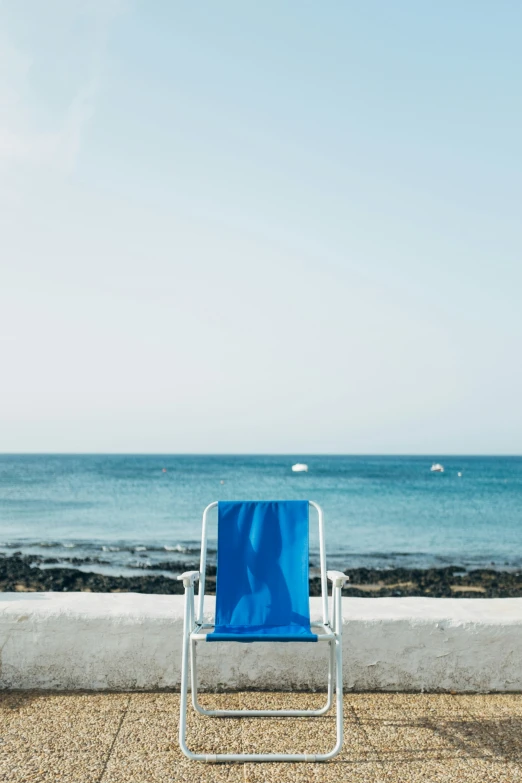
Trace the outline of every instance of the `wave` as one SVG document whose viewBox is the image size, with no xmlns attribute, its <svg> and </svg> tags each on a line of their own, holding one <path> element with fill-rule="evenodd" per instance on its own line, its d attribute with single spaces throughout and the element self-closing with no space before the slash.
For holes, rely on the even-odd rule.
<svg viewBox="0 0 522 783">
<path fill-rule="evenodd" d="M 43 563 L 57 567 L 61 564 L 76 567 L 84 565 L 99 564 L 115 570 L 125 568 L 134 570 L 175 572 L 185 565 L 197 568 L 200 552 L 199 542 L 190 541 L 157 541 L 121 540 L 111 541 L 89 540 L 26 540 L 18 539 L 0 541 L 0 552 L 5 556 L 16 553 L 29 556 L 34 564 Z M 396 568 L 423 569 L 457 566 L 466 571 L 477 569 L 517 570 L 522 568 L 522 557 L 519 553 L 504 557 L 492 557 L 488 552 L 468 553 L 449 552 L 436 554 L 420 551 L 351 551 L 348 546 L 337 543 L 336 551 L 327 551 L 328 566 L 332 568 L 366 568 L 385 570 Z M 318 552 L 314 542 L 310 544 L 310 566 L 317 569 L 319 563 Z M 216 547 L 211 545 L 208 549 L 208 562 L 211 567 L 216 565 Z"/>
<path fill-rule="evenodd" d="M 196 551 L 194 548 L 187 547 L 180 544 L 177 544 L 173 546 L 169 545 L 164 545 L 163 549 L 168 552 L 173 551 L 184 553 Z"/>
<path fill-rule="evenodd" d="M 129 553 L 144 552 L 163 554 L 170 552 L 185 554 L 199 554 L 200 550 L 199 542 L 190 542 L 166 543 L 154 542 L 146 544 L 138 541 L 125 541 L 111 542 L 80 540 L 65 540 L 61 541 L 53 540 L 48 541 L 15 539 L 0 541 L 0 549 L 17 549 L 23 551 L 43 549 L 76 549 L 86 552 L 125 552 Z M 209 554 L 216 554 L 215 547 L 210 546 L 206 549 Z"/>
</svg>

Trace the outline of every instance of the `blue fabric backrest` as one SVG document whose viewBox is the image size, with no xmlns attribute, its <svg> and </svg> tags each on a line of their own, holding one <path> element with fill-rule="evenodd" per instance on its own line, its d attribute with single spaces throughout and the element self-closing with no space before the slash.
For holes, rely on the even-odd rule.
<svg viewBox="0 0 522 783">
<path fill-rule="evenodd" d="M 241 633 L 281 628 L 287 634 L 294 628 L 298 636 L 307 635 L 311 637 L 309 607 L 309 501 L 272 501 L 268 502 L 218 502 L 218 543 L 216 599 L 216 633 L 225 630 Z"/>
</svg>

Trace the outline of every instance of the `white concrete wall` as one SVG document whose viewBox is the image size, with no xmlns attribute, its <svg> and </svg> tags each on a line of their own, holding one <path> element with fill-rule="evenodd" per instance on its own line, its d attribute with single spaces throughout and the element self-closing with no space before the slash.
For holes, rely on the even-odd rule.
<svg viewBox="0 0 522 783">
<path fill-rule="evenodd" d="M 101 689 L 175 689 L 179 687 L 183 609 L 183 597 L 129 594 L 47 593 L 0 593 L 0 688 Z M 522 691 L 522 599 L 344 598 L 343 602 L 344 628 L 344 681 L 346 689 L 401 691 Z M 270 688 L 277 689 L 322 689 L 325 685 L 327 644 L 208 644 L 198 644 L 199 674 L 202 689 Z M 312 619 L 320 619 L 320 599 L 312 599 Z M 208 617 L 212 616 L 214 599 L 208 598 Z"/>
</svg>

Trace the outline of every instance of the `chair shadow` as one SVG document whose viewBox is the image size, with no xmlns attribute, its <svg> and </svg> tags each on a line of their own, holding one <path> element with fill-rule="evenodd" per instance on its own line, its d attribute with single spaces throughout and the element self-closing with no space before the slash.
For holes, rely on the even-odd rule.
<svg viewBox="0 0 522 783">
<path fill-rule="evenodd" d="M 414 738 L 409 748 L 401 747 L 383 749 L 377 745 L 373 745 L 384 764 L 393 764 L 397 762 L 458 759 L 480 759 L 498 762 L 522 762 L 522 717 L 517 716 L 479 717 L 468 715 L 458 719 L 426 717 L 411 719 L 386 720 L 386 726 L 396 728 L 400 736 L 400 728 L 404 728 L 406 737 L 408 730 L 423 729 L 433 732 L 434 738 L 433 746 L 427 743 L 415 748 Z M 371 721 L 372 726 L 378 726 L 379 720 Z M 444 743 L 441 748 L 440 739 Z"/>
<path fill-rule="evenodd" d="M 19 711 L 35 702 L 41 701 L 42 702 L 47 698 L 49 694 L 55 692 L 45 691 L 23 690 L 16 690 L 6 689 L 0 691 L 0 713 L 20 712 Z"/>
<path fill-rule="evenodd" d="M 483 718 L 449 721 L 443 726 L 437 726 L 434 721 L 434 730 L 450 744 L 467 751 L 474 757 L 484 757 L 501 761 L 522 761 L 522 717 L 516 716 L 511 717 Z"/>
</svg>

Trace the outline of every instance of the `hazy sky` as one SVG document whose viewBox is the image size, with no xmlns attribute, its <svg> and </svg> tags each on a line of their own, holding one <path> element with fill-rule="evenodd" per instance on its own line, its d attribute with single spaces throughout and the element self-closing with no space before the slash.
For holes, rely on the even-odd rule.
<svg viewBox="0 0 522 783">
<path fill-rule="evenodd" d="M 134 0 L 0 0 L 0 451 L 269 452 L 522 453 L 522 4 L 509 0 L 281 2 Z"/>
</svg>

